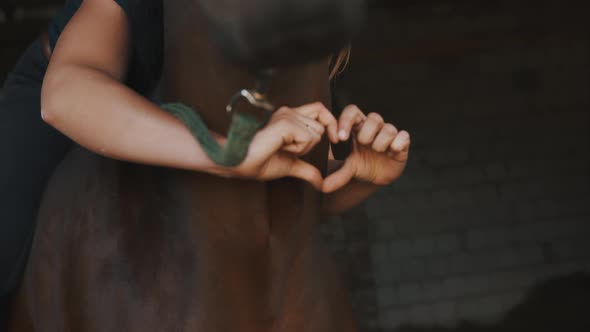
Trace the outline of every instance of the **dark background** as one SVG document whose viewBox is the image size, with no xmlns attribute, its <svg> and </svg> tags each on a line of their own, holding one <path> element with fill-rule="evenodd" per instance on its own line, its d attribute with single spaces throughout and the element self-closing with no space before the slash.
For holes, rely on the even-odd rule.
<svg viewBox="0 0 590 332">
<path fill-rule="evenodd" d="M 337 96 L 341 104 L 354 102 L 367 112 L 377 112 L 412 135 L 412 147 L 409 165 L 403 177 L 348 213 L 329 221 L 321 228 L 346 277 L 363 331 L 415 330 L 516 331 L 590 331 L 590 288 L 587 274 L 590 270 L 590 49 L 589 8 L 582 1 L 434 0 L 377 1 L 365 31 L 355 40 L 349 69 L 337 79 Z M 1 0 L 0 5 L 0 79 L 11 68 L 21 51 L 37 36 L 62 0 Z"/>
</svg>

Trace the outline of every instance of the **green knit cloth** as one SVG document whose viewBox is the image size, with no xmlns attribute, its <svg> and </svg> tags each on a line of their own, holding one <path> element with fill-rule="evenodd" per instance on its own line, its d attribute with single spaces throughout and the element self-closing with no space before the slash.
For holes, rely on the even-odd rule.
<svg viewBox="0 0 590 332">
<path fill-rule="evenodd" d="M 162 108 L 172 114 L 185 124 L 200 144 L 210 159 L 219 165 L 226 167 L 234 167 L 239 165 L 245 158 L 248 152 L 249 146 L 254 136 L 259 129 L 266 124 L 271 115 L 268 111 L 262 120 L 257 119 L 255 116 L 234 111 L 231 125 L 227 135 L 227 143 L 222 147 L 214 138 L 198 113 L 188 106 L 181 103 L 173 103 L 161 105 Z"/>
</svg>

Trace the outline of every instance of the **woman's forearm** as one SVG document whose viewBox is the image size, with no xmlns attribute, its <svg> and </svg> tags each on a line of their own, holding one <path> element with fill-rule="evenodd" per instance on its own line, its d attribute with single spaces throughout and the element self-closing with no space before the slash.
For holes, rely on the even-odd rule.
<svg viewBox="0 0 590 332">
<path fill-rule="evenodd" d="M 82 146 L 94 152 L 111 158 L 140 163 L 200 171 L 224 175 L 224 171 L 209 159 L 186 127 L 174 117 L 139 95 L 108 74 L 92 68 L 74 65 L 67 65 L 45 78 L 42 99 L 42 115 L 45 121 L 59 130 Z"/>
<path fill-rule="evenodd" d="M 337 215 L 343 213 L 359 204 L 368 198 L 372 194 L 378 190 L 381 186 L 356 180 L 352 180 L 351 182 L 335 192 L 326 195 L 323 208 L 325 214 L 330 215 Z"/>
</svg>

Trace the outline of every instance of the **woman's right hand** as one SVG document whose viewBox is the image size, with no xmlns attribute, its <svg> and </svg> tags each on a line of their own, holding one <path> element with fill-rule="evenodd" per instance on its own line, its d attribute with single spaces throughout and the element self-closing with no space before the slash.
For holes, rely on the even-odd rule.
<svg viewBox="0 0 590 332">
<path fill-rule="evenodd" d="M 274 112 L 267 125 L 257 133 L 250 144 L 248 153 L 244 161 L 237 167 L 227 168 L 222 171 L 222 175 L 263 180 L 271 180 L 283 177 L 295 177 L 311 183 L 317 189 L 321 188 L 323 181 L 321 173 L 316 167 L 298 158 L 310 151 L 320 142 L 326 130 L 331 143 L 338 143 L 337 126 L 337 120 L 322 103 L 314 103 L 295 108 L 283 107 Z"/>
</svg>

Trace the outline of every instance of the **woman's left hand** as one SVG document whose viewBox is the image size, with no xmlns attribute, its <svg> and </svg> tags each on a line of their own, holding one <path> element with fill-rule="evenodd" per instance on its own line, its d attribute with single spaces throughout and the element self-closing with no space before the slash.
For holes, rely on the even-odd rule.
<svg viewBox="0 0 590 332">
<path fill-rule="evenodd" d="M 392 123 L 385 123 L 382 117 L 376 113 L 364 114 L 357 106 L 349 105 L 343 111 L 338 121 L 339 140 L 344 141 L 351 137 L 353 146 L 352 151 L 340 169 L 329 175 L 325 180 L 323 186 L 323 191 L 327 193 L 336 191 L 344 186 L 352 180 L 356 180 L 377 185 L 387 185 L 396 180 L 402 173 L 407 163 L 410 144 L 410 137 L 407 131 L 399 131 Z"/>
</svg>

